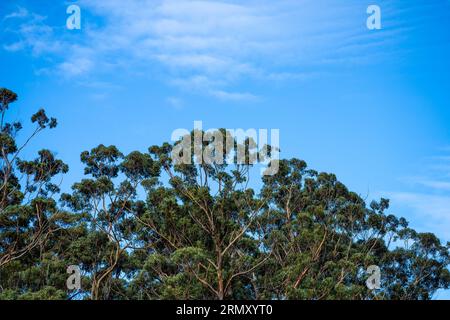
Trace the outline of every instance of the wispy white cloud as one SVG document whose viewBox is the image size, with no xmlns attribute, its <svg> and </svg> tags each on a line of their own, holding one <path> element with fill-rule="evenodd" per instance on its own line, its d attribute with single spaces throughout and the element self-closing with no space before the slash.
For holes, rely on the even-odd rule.
<svg viewBox="0 0 450 320">
<path fill-rule="evenodd" d="M 3 45 L 3 48 L 7 51 L 14 52 L 22 50 L 25 48 L 26 44 L 24 41 L 19 41 L 9 44 L 7 44 Z"/>
<path fill-rule="evenodd" d="M 173 0 L 99 0 L 95 1 L 79 0 L 82 12 L 89 12 L 89 17 L 99 17 L 98 21 L 83 15 L 81 37 L 73 37 L 70 31 L 50 26 L 44 17 L 29 12 L 22 8 L 8 15 L 8 20 L 17 20 L 17 41 L 6 43 L 3 48 L 10 51 L 29 49 L 35 54 L 54 54 L 53 69 L 69 77 L 87 77 L 119 70 L 129 72 L 161 67 L 169 82 L 184 88 L 190 86 L 196 88 L 195 92 L 228 100 L 257 100 L 255 94 L 235 89 L 241 84 L 255 79 L 269 82 L 307 79 L 310 75 L 322 72 L 321 64 L 350 64 L 363 61 L 373 63 L 376 58 L 374 47 L 383 48 L 393 45 L 394 40 L 388 37 L 389 33 L 398 31 L 369 32 L 365 27 L 366 9 L 356 1 L 343 2 L 335 0 L 322 1 L 302 0 L 261 1 Z"/>
<path fill-rule="evenodd" d="M 62 53 L 63 48 L 63 44 L 58 40 L 53 28 L 46 23 L 47 17 L 31 12 L 24 8 L 19 7 L 18 10 L 7 15 L 3 19 L 3 32 L 8 33 L 13 35 L 14 40 L 3 44 L 3 50 L 14 52 L 22 50 L 30 50 L 33 55 L 37 56 L 49 53 Z"/>
<path fill-rule="evenodd" d="M 416 219 L 416 221 L 420 221 L 420 229 L 434 232 L 438 234 L 443 240 L 450 241 L 450 195 L 435 195 L 427 193 L 411 192 L 392 192 L 388 194 L 392 202 L 403 206 L 411 210 L 413 215 Z"/>
<path fill-rule="evenodd" d="M 425 186 L 431 188 L 435 190 L 444 191 L 450 191 L 450 182 L 446 181 L 427 180 L 423 180 L 418 182 Z"/>
<path fill-rule="evenodd" d="M 60 71 L 65 75 L 71 76 L 75 76 L 85 74 L 85 73 L 91 71 L 94 66 L 94 62 L 91 60 L 85 57 L 81 57 L 77 59 L 70 61 L 66 61 L 58 65 L 59 72 Z"/>
<path fill-rule="evenodd" d="M 418 175 L 401 179 L 405 186 L 406 191 L 386 192 L 394 205 L 406 208 L 411 211 L 414 216 L 421 224 L 421 229 L 435 232 L 445 240 L 450 242 L 450 158 L 447 154 L 439 155 L 430 157 L 424 160 L 418 173 Z M 441 149 L 441 151 L 447 151 L 447 149 Z"/>
<path fill-rule="evenodd" d="M 259 97 L 253 94 L 249 93 L 233 92 L 229 92 L 221 90 L 214 90 L 210 92 L 211 95 L 222 100 L 235 101 L 256 101 L 260 98 Z"/>
<path fill-rule="evenodd" d="M 15 18 L 24 18 L 30 15 L 27 9 L 22 7 L 18 7 L 17 10 L 11 13 L 6 15 L 3 19 L 5 20 Z"/>
<path fill-rule="evenodd" d="M 179 98 L 175 97 L 168 97 L 166 100 L 167 103 L 173 108 L 178 110 L 183 108 L 184 104 L 183 100 Z"/>
</svg>

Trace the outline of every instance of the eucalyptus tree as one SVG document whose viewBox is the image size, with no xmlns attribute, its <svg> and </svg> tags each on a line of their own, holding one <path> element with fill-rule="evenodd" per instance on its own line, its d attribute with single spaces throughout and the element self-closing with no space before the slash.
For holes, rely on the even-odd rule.
<svg viewBox="0 0 450 320">
<path fill-rule="evenodd" d="M 185 153 L 181 158 L 188 161 L 174 161 L 174 152 L 180 152 L 179 143 L 172 145 L 166 143 L 161 146 L 154 146 L 149 149 L 151 155 L 160 165 L 168 179 L 168 184 L 156 184 L 148 189 L 147 208 L 143 214 L 137 217 L 138 221 L 147 228 L 148 235 L 155 246 L 155 252 L 148 256 L 143 266 L 143 270 L 133 284 L 145 292 L 147 298 L 223 299 L 227 298 L 244 299 L 255 299 L 254 280 L 255 274 L 268 257 L 259 250 L 260 241 L 251 232 L 251 228 L 266 205 L 266 199 L 258 197 L 253 189 L 247 187 L 254 143 L 248 138 L 242 145 L 223 129 L 212 134 L 222 140 L 207 139 L 201 138 L 199 147 L 195 137 L 199 132 L 191 132 L 191 139 L 187 137 L 191 149 L 188 158 Z M 199 157 L 208 153 L 216 157 L 217 162 L 202 161 Z M 236 150 L 243 148 L 245 156 L 239 162 L 236 158 Z M 236 163 L 226 163 L 229 157 L 236 159 Z M 228 148 L 226 140 L 233 148 Z M 206 133 L 200 132 L 200 136 Z"/>
<path fill-rule="evenodd" d="M 8 110 L 18 95 L 7 89 L 0 90 L 0 299 L 324 299 L 431 299 L 438 289 L 448 289 L 450 285 L 449 258 L 450 243 L 444 244 L 432 233 L 420 233 L 410 228 L 406 220 L 389 214 L 389 201 L 383 198 L 368 204 L 361 196 L 351 191 L 332 174 L 309 169 L 304 161 L 298 159 L 280 160 L 262 178 L 260 191 L 250 187 L 251 169 L 271 153 L 271 146 L 263 146 L 264 152 L 257 153 L 255 141 L 249 138 L 239 142 L 229 131 L 223 129 L 208 133 L 195 131 L 173 144 L 165 143 L 150 147 L 146 153 L 135 151 L 125 155 L 116 147 L 101 145 L 80 154 L 85 176 L 72 186 L 71 192 L 60 195 L 59 177 L 68 172 L 68 166 L 47 149 L 40 150 L 34 160 L 23 160 L 23 151 L 40 132 L 56 127 L 56 120 L 47 116 L 44 110 L 40 110 L 30 118 L 35 127 L 28 137 L 21 139 L 22 123 L 8 121 Z M 66 287 L 66 267 L 77 264 L 82 270 L 82 289 L 70 293 Z M 376 265 L 381 270 L 379 287 L 371 291 L 366 284 L 368 267 Z"/>
<path fill-rule="evenodd" d="M 69 249 L 74 260 L 80 264 L 86 275 L 90 284 L 90 299 L 124 298 L 128 277 L 124 272 L 129 254 L 139 246 L 145 247 L 152 244 L 142 243 L 136 238 L 137 222 L 135 216 L 141 209 L 141 203 L 137 201 L 138 190 L 141 185 L 159 174 L 159 167 L 148 154 L 133 152 L 125 156 L 114 146 L 100 145 L 90 151 L 86 151 L 81 154 L 81 160 L 85 167 L 85 174 L 92 176 L 72 185 L 72 194 L 63 194 L 61 198 L 63 204 L 75 212 L 86 216 L 87 233 L 73 242 Z"/>
<path fill-rule="evenodd" d="M 308 169 L 304 161 L 294 159 L 281 161 L 277 175 L 264 177 L 263 196 L 270 197 L 267 215 L 263 215 L 260 224 L 264 228 L 257 230 L 264 239 L 264 250 L 271 252 L 271 259 L 264 265 L 258 280 L 265 299 L 430 299 L 439 288 L 448 288 L 450 284 L 450 274 L 448 270 L 450 244 L 444 245 L 433 234 L 419 233 L 408 227 L 407 221 L 385 213 L 389 206 L 388 199 L 382 199 L 367 206 L 360 196 L 350 191 L 332 174 L 320 173 Z M 366 269 L 372 265 L 378 266 L 381 270 L 380 279 L 380 289 L 371 291 L 366 284 L 368 276 Z"/>
<path fill-rule="evenodd" d="M 0 111 L 1 115 L 0 128 L 0 297 L 44 297 L 65 296 L 61 290 L 63 281 L 54 282 L 55 278 L 61 279 L 62 272 L 56 272 L 52 277 L 49 273 L 50 268 L 54 268 L 61 260 L 48 252 L 54 249 L 55 241 L 73 221 L 74 217 L 69 213 L 60 211 L 54 198 L 59 191 L 60 176 L 68 171 L 68 166 L 47 149 L 40 150 L 35 160 L 26 160 L 22 158 L 22 154 L 31 141 L 46 129 L 54 129 L 57 124 L 56 119 L 48 117 L 42 108 L 30 118 L 35 127 L 27 137 L 21 138 L 19 134 L 23 125 L 19 122 L 8 122 L 8 113 L 12 103 L 17 100 L 17 94 L 5 88 L 0 88 Z M 62 243 L 58 241 L 57 247 L 61 247 Z M 35 295 L 26 295 L 32 291 Z"/>
</svg>

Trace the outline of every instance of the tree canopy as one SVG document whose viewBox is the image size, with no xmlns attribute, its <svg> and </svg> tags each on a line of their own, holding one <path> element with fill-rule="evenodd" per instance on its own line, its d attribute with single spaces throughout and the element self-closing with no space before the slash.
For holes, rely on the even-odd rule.
<svg viewBox="0 0 450 320">
<path fill-rule="evenodd" d="M 427 299 L 431 299 L 436 290 L 450 288 L 450 243 L 443 244 L 433 233 L 420 233 L 410 228 L 406 220 L 388 213 L 390 200 L 382 199 L 368 203 L 358 194 L 349 190 L 334 174 L 311 170 L 303 160 L 285 159 L 279 161 L 277 174 L 262 177 L 259 191 L 248 186 L 252 164 L 177 163 L 172 160 L 171 153 L 177 144 L 164 143 L 150 147 L 146 152 L 135 151 L 125 155 L 115 146 L 102 145 L 81 153 L 80 160 L 85 167 L 84 177 L 69 190 L 60 190 L 60 177 L 68 172 L 68 166 L 51 151 L 43 148 L 33 160 L 22 159 L 23 150 L 41 131 L 55 128 L 58 122 L 40 110 L 30 119 L 35 128 L 29 137 L 19 136 L 23 124 L 7 122 L 7 112 L 18 96 L 8 89 L 0 89 L 0 184 L 0 299 Z M 67 268 L 71 265 L 79 266 L 81 273 L 81 289 L 73 291 L 66 288 Z M 371 290 L 366 286 L 367 266 L 377 265 L 381 271 L 380 289 Z"/>
</svg>

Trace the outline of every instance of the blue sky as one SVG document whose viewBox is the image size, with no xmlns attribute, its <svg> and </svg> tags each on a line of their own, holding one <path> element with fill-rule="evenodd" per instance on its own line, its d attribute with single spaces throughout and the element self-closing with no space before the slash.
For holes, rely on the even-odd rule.
<svg viewBox="0 0 450 320">
<path fill-rule="evenodd" d="M 148 146 L 170 140 L 171 133 L 178 128 L 192 129 L 194 120 L 202 120 L 204 129 L 220 127 L 280 129 L 281 158 L 301 157 L 314 169 L 336 173 L 340 180 L 369 200 L 383 196 L 392 199 L 390 212 L 406 217 L 417 230 L 434 232 L 444 241 L 450 241 L 450 63 L 450 0 L 423 0 L 399 1 L 326 0 L 258 1 L 105 0 L 89 1 L 19 0 L 1 2 L 0 9 L 0 86 L 14 90 L 20 97 L 10 118 L 26 121 L 36 108 L 43 107 L 61 123 L 56 130 L 43 135 L 31 145 L 30 154 L 44 145 L 54 151 L 70 165 L 71 170 L 63 184 L 67 188 L 82 176 L 79 153 L 100 143 L 117 145 L 123 151 L 146 150 Z M 371 3 L 381 7 L 382 30 L 368 30 L 366 9 Z M 81 7 L 81 30 L 68 30 L 66 9 L 72 3 Z M 450 298 L 450 293 L 439 293 L 438 298 Z"/>
</svg>

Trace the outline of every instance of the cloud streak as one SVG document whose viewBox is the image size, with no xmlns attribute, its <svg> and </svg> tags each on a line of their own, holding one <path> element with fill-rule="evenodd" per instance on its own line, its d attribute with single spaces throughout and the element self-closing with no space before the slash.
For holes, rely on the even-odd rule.
<svg viewBox="0 0 450 320">
<path fill-rule="evenodd" d="M 391 192 L 387 193 L 394 205 L 400 206 L 411 210 L 417 220 L 422 222 L 421 228 L 431 230 L 439 235 L 449 242 L 450 238 L 450 158 L 447 154 L 427 158 L 423 165 L 421 175 L 402 179 L 409 191 Z"/>
<path fill-rule="evenodd" d="M 366 10 L 356 1 L 343 2 L 338 0 L 320 1 L 301 0 L 293 1 L 254 1 L 152 0 L 99 0 L 95 1 L 81 0 L 79 4 L 83 13 L 81 37 L 76 37 L 67 30 L 46 23 L 46 18 L 30 12 L 23 8 L 5 16 L 10 23 L 15 22 L 17 37 L 3 46 L 5 50 L 14 51 L 29 49 L 35 54 L 53 55 L 54 65 L 50 67 L 68 77 L 92 77 L 118 71 L 133 72 L 160 69 L 172 85 L 179 85 L 181 89 L 196 87 L 195 92 L 226 100 L 257 100 L 253 93 L 241 92 L 242 83 L 255 80 L 269 82 L 308 79 L 309 75 L 322 72 L 324 64 L 342 65 L 375 59 L 374 46 L 386 48 L 392 45 L 392 41 L 386 40 L 390 30 L 383 33 L 371 33 L 365 28 Z"/>
</svg>

